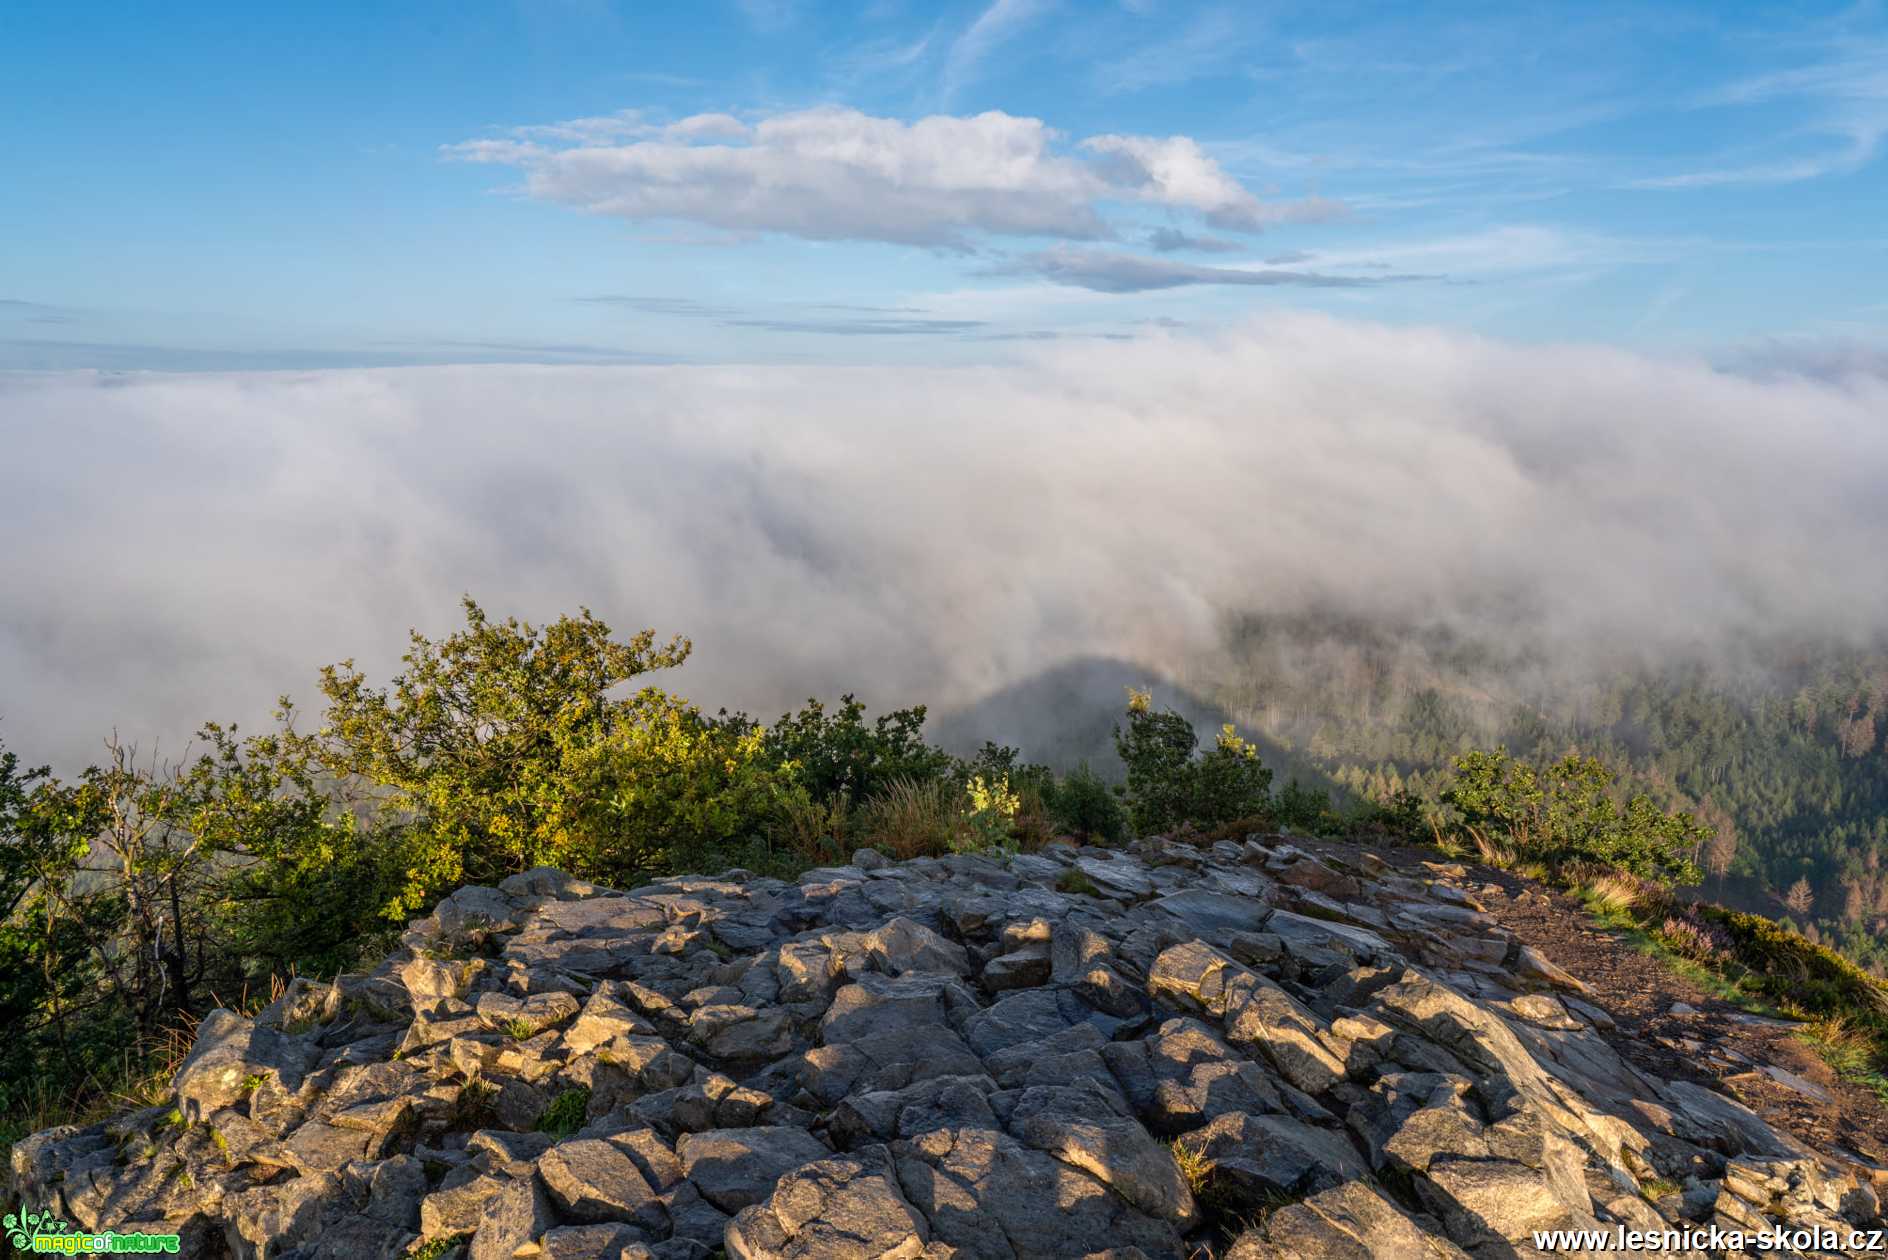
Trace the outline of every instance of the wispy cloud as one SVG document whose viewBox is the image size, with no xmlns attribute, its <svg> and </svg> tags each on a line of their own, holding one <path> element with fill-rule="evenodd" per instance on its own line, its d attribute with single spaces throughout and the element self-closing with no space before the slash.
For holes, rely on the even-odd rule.
<svg viewBox="0 0 1888 1260">
<path fill-rule="evenodd" d="M 67 324 L 79 322 L 78 314 L 66 308 L 48 304 L 20 299 L 0 298 L 0 318 L 13 318 L 36 324 Z"/>
<path fill-rule="evenodd" d="M 736 5 L 751 26 L 764 33 L 778 32 L 792 25 L 799 18 L 799 5 L 797 0 L 736 0 Z"/>
<path fill-rule="evenodd" d="M 983 321 L 938 319 L 869 317 L 850 319 L 741 318 L 723 321 L 725 326 L 788 333 L 846 336 L 918 336 L 957 335 L 984 327 Z"/>
<path fill-rule="evenodd" d="M 1165 253 L 1186 251 L 1220 253 L 1240 252 L 1247 247 L 1238 242 L 1219 238 L 1187 233 L 1170 227 L 1161 227 L 1149 231 L 1145 237 L 1146 245 L 1158 252 Z"/>
<path fill-rule="evenodd" d="M 1097 65 L 1092 76 L 1096 88 L 1105 93 L 1122 93 L 1187 82 L 1227 66 L 1254 33 L 1250 22 L 1242 22 L 1226 9 L 1212 9 L 1197 16 L 1177 35 L 1148 44 L 1126 55 Z"/>
<path fill-rule="evenodd" d="M 657 296 L 601 294 L 582 296 L 574 300 L 585 303 L 617 306 L 643 313 L 671 316 L 699 318 L 731 318 L 741 313 L 737 308 L 703 303 L 695 299 Z"/>
<path fill-rule="evenodd" d="M 1384 275 L 1371 277 L 1348 276 L 1266 267 L 1257 268 L 1215 267 L 1116 252 L 1064 246 L 1021 256 L 998 269 L 999 273 L 1037 275 L 1054 282 L 1105 293 L 1134 293 L 1199 285 L 1220 285 L 1278 287 L 1346 288 L 1430 277 Z"/>
<path fill-rule="evenodd" d="M 1055 6 L 1055 0 L 993 0 L 950 46 L 943 71 L 942 92 L 946 101 L 975 77 L 981 64 L 992 52 L 1018 35 Z"/>
<path fill-rule="evenodd" d="M 1876 160 L 1888 135 L 1888 39 L 1852 40 L 1839 41 L 1825 58 L 1797 68 L 1749 77 L 1703 96 L 1695 103 L 1698 108 L 1737 108 L 1787 102 L 1808 110 L 1810 117 L 1758 146 L 1747 146 L 1713 165 L 1629 181 L 1631 187 L 1650 189 L 1690 189 L 1742 185 L 1785 184 L 1853 172 Z M 1784 148 L 1794 151 L 1779 157 L 1768 151 Z"/>
<path fill-rule="evenodd" d="M 580 297 L 581 302 L 609 305 L 672 318 L 695 318 L 712 321 L 723 327 L 783 333 L 837 336 L 954 336 L 986 328 L 987 322 L 981 319 L 935 318 L 922 309 L 846 303 L 782 303 L 768 309 L 747 309 L 701 302 L 690 298 L 611 294 Z"/>
</svg>

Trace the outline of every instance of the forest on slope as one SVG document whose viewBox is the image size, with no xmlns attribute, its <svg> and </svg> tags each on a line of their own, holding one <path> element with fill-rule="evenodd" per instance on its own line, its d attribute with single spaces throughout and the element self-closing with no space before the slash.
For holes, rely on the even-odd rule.
<svg viewBox="0 0 1888 1260">
<path fill-rule="evenodd" d="M 1572 749 L 1596 757 L 1620 774 L 1622 785 L 1670 807 L 1691 810 L 1717 830 L 1700 855 L 1706 896 L 1730 905 L 1793 921 L 1808 936 L 1843 951 L 1878 973 L 1888 968 L 1888 645 L 1749 641 L 1739 651 L 1608 664 L 1571 663 L 1563 650 L 1523 635 L 1481 635 L 1327 615 L 1242 617 L 1228 627 L 1222 656 L 1197 662 L 1176 681 L 1261 736 L 1273 764 L 1295 769 L 1344 795 L 1385 803 L 1404 790 L 1432 800 L 1448 779 L 1452 757 L 1474 747 L 1504 746 L 1517 756 L 1544 761 Z"/>
</svg>

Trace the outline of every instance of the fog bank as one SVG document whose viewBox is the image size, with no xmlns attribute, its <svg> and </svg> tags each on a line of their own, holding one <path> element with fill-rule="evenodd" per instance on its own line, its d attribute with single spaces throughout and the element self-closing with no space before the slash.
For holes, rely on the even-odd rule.
<svg viewBox="0 0 1888 1260">
<path fill-rule="evenodd" d="M 0 518 L 8 537 L 0 609 L 0 738 L 29 760 L 82 765 L 107 730 L 174 749 L 201 719 L 259 721 L 283 690 L 312 702 L 317 667 L 350 655 L 381 678 L 396 663 L 406 628 L 448 632 L 462 591 L 496 612 L 541 620 L 586 604 L 617 627 L 692 636 L 697 656 L 672 683 L 689 697 L 772 715 L 803 696 L 855 689 L 874 706 L 963 704 L 1076 658 L 1109 656 L 1168 670 L 1210 651 L 1231 613 L 1319 609 L 1532 638 L 1571 659 L 1711 649 L 1753 635 L 1872 636 L 1888 625 L 1888 386 L 1879 375 L 1742 374 L 1594 346 L 1517 346 L 1449 333 L 1288 316 L 1222 335 L 1047 346 L 1008 366 L 979 368 L 481 366 L 173 376 L 0 375 Z"/>
</svg>

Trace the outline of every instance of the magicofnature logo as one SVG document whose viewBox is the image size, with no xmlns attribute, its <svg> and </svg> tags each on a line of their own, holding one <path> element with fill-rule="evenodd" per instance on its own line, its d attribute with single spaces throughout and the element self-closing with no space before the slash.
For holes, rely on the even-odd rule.
<svg viewBox="0 0 1888 1260">
<path fill-rule="evenodd" d="M 180 1237 L 176 1234 L 121 1233 L 113 1231 L 98 1233 L 75 1231 L 50 1210 L 31 1212 L 22 1204 L 19 1213 L 7 1215 L 1 1223 L 14 1250 L 25 1253 L 64 1255 L 179 1253 Z"/>
</svg>

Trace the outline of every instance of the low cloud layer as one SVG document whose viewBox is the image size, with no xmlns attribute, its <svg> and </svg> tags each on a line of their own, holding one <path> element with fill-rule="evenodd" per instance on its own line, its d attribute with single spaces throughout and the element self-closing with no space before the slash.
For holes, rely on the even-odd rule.
<svg viewBox="0 0 1888 1260">
<path fill-rule="evenodd" d="M 1124 344 L 1047 343 L 1008 368 L 460 367 L 125 378 L 87 374 L 0 377 L 0 513 L 10 539 L 7 598 L 0 605 L 0 737 L 28 758 L 79 763 L 108 729 L 171 747 L 202 718 L 257 720 L 281 690 L 310 699 L 316 667 L 351 655 L 384 677 L 408 627 L 449 631 L 463 590 L 500 612 L 544 618 L 586 603 L 617 626 L 691 634 L 699 654 L 675 682 L 687 695 L 772 713 L 803 695 L 856 688 L 874 704 L 967 702 L 1064 662 L 1097 654 L 1168 667 L 1211 651 L 1228 612 L 1338 607 L 1366 615 L 1502 627 L 1572 651 L 1696 650 L 1756 632 L 1867 636 L 1888 628 L 1888 387 L 1879 376 L 1761 378 L 1591 346 L 1523 347 L 1440 333 L 1291 316 L 1212 338 L 1149 336 Z"/>
<path fill-rule="evenodd" d="M 932 115 L 909 123 L 831 106 L 778 114 L 750 124 L 724 114 L 699 115 L 658 127 L 631 113 L 514 129 L 504 135 L 447 146 L 449 158 L 521 168 L 529 196 L 583 210 L 638 221 L 679 221 L 734 232 L 770 232 L 816 240 L 864 240 L 966 250 L 981 236 L 1107 239 L 1115 234 L 1101 209 L 1123 203 L 1191 213 L 1219 229 L 1254 232 L 1281 222 L 1317 221 L 1341 215 L 1343 207 L 1329 200 L 1263 201 L 1247 190 L 1190 138 L 1100 134 L 1070 145 L 1042 120 L 990 111 L 972 116 Z"/>
</svg>

